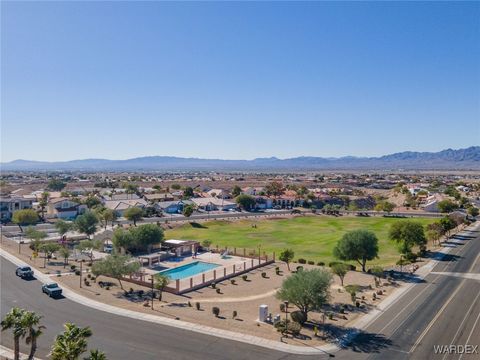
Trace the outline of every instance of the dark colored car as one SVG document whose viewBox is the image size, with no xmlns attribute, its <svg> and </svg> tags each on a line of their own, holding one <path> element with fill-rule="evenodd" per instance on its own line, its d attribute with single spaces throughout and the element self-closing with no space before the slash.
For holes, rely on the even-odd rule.
<svg viewBox="0 0 480 360">
<path fill-rule="evenodd" d="M 58 285 L 57 283 L 47 283 L 49 284 L 44 284 L 42 287 L 42 292 L 50 296 L 51 297 L 58 297 L 62 294 L 62 290 Z"/>
<path fill-rule="evenodd" d="M 16 276 L 18 276 L 22 278 L 23 279 L 32 278 L 34 274 L 33 270 L 28 266 L 21 266 L 16 269 Z"/>
</svg>

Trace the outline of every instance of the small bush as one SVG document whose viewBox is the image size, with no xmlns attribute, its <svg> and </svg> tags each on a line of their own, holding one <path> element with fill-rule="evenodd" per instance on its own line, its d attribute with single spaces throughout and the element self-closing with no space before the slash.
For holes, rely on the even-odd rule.
<svg viewBox="0 0 480 360">
<path fill-rule="evenodd" d="M 267 278 L 267 276 L 266 272 L 262 272 L 261 275 L 263 278 Z"/>
<path fill-rule="evenodd" d="M 358 309 L 360 306 L 360 302 L 356 301 L 356 303 L 355 304 Z"/>
<path fill-rule="evenodd" d="M 290 321 L 290 320 L 284 321 L 286 320 L 282 320 L 280 321 L 274 325 L 278 332 L 284 334 L 287 332 L 291 333 L 296 336 L 300 333 L 302 327 L 299 323 Z"/>
<path fill-rule="evenodd" d="M 200 310 L 200 304 L 201 303 L 197 302 L 195 304 L 197 310 Z"/>
<path fill-rule="evenodd" d="M 332 314 L 334 313 L 328 313 L 328 318 L 329 320 L 333 320 L 334 315 Z"/>
<path fill-rule="evenodd" d="M 315 265 L 315 262 L 310 260 L 311 261 L 306 262 L 310 265 Z"/>
<path fill-rule="evenodd" d="M 90 286 L 90 282 L 87 280 L 86 282 L 85 280 L 85 285 L 88 286 Z"/>
<path fill-rule="evenodd" d="M 75 275 L 80 276 L 81 273 L 80 270 L 75 270 Z"/>
<path fill-rule="evenodd" d="M 235 279 L 231 279 L 230 281 L 232 285 L 235 285 L 236 283 Z"/>
<path fill-rule="evenodd" d="M 318 262 L 317 265 L 320 266 L 325 266 L 325 263 L 323 262 Z"/>
<path fill-rule="evenodd" d="M 110 286 L 106 286 L 105 288 L 106 290 L 110 290 Z"/>
<path fill-rule="evenodd" d="M 211 286 L 214 290 L 216 288 L 216 284 L 214 281 L 212 284 L 211 282 Z"/>
<path fill-rule="evenodd" d="M 306 259 L 300 258 L 297 262 L 301 264 L 306 264 L 307 260 L 306 262 Z"/>
<path fill-rule="evenodd" d="M 76 265 L 70 265 L 70 269 L 73 271 L 76 269 Z"/>
<path fill-rule="evenodd" d="M 245 281 L 247 281 L 248 277 L 247 275 L 242 275 L 242 279 Z"/>
<path fill-rule="evenodd" d="M 284 303 L 280 303 L 280 306 L 279 307 L 281 312 L 285 312 L 285 304 Z"/>
<path fill-rule="evenodd" d="M 307 321 L 307 317 L 303 312 L 299 311 L 294 311 L 291 313 L 291 317 L 292 321 L 296 322 L 302 325 Z"/>
<path fill-rule="evenodd" d="M 344 287 L 347 292 L 350 293 L 354 292 L 355 293 L 359 292 L 360 288 L 360 286 L 358 285 L 353 284 L 351 285 L 347 285 Z"/>
<path fill-rule="evenodd" d="M 132 294 L 134 291 L 134 289 L 132 288 L 129 289 L 129 294 Z"/>
<path fill-rule="evenodd" d="M 356 266 L 349 264 L 348 264 L 350 272 L 351 271 L 356 271 Z"/>
<path fill-rule="evenodd" d="M 377 299 L 377 297 L 376 293 L 373 293 L 373 298 L 372 296 L 373 300 L 375 300 Z"/>
<path fill-rule="evenodd" d="M 276 266 L 275 269 L 276 272 L 280 272 L 280 267 L 278 266 Z"/>
<path fill-rule="evenodd" d="M 237 311 L 235 309 L 232 314 L 232 318 L 235 319 L 238 315 Z"/>
<path fill-rule="evenodd" d="M 335 261 L 331 261 L 333 262 L 329 262 L 328 266 L 331 267 L 337 264 L 341 264 L 341 262 Z"/>
<path fill-rule="evenodd" d="M 192 307 L 192 305 L 190 301 L 188 301 L 187 305 L 189 306 L 187 307 Z"/>
<path fill-rule="evenodd" d="M 91 279 L 92 275 L 91 274 L 87 274 L 87 278 Z"/>
<path fill-rule="evenodd" d="M 216 292 L 217 294 L 221 294 L 221 289 L 220 288 L 216 288 Z"/>
<path fill-rule="evenodd" d="M 218 317 L 220 313 L 220 309 L 217 307 L 212 307 L 212 313 L 216 316 L 214 317 Z"/>
<path fill-rule="evenodd" d="M 297 272 L 303 271 L 304 269 L 304 267 L 302 266 L 297 266 L 296 269 Z"/>
</svg>

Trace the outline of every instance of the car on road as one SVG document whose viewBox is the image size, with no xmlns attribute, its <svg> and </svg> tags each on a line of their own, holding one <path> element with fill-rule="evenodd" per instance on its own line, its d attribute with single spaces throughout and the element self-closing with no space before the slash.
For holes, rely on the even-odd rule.
<svg viewBox="0 0 480 360">
<path fill-rule="evenodd" d="M 58 285 L 57 283 L 47 283 L 49 284 L 44 284 L 42 287 L 42 292 L 50 296 L 51 297 L 58 297 L 62 294 L 62 290 Z"/>
<path fill-rule="evenodd" d="M 33 270 L 28 266 L 21 266 L 16 269 L 16 276 L 18 276 L 22 278 L 23 279 L 33 278 L 34 274 Z"/>
</svg>

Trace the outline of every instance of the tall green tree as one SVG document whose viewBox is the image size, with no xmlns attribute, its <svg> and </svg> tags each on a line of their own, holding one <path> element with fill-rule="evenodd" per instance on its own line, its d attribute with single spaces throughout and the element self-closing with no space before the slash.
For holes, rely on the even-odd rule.
<svg viewBox="0 0 480 360">
<path fill-rule="evenodd" d="M 110 221 L 113 227 L 113 223 L 116 219 L 117 218 L 116 213 L 113 209 L 103 208 L 96 212 L 96 214 L 99 220 L 104 227 L 105 231 L 107 227 Z"/>
<path fill-rule="evenodd" d="M 136 207 L 131 207 L 127 209 L 126 209 L 123 214 L 126 219 L 133 222 L 134 224 L 134 226 L 136 226 L 138 221 L 142 220 L 144 213 L 143 209 Z"/>
<path fill-rule="evenodd" d="M 256 202 L 254 197 L 246 194 L 241 194 L 235 198 L 235 200 L 239 207 L 247 211 L 248 211 L 252 210 L 255 206 L 255 204 Z"/>
<path fill-rule="evenodd" d="M 447 236 L 448 238 L 450 235 L 450 231 L 454 229 L 457 225 L 455 221 L 450 217 L 449 216 L 445 216 L 439 220 L 444 232 Z"/>
<path fill-rule="evenodd" d="M 279 260 L 285 262 L 287 265 L 288 270 L 290 271 L 289 263 L 293 260 L 294 256 L 294 251 L 291 249 L 284 249 L 280 254 L 279 256 Z"/>
<path fill-rule="evenodd" d="M 187 198 L 188 199 L 194 196 L 194 191 L 192 187 L 188 186 L 186 187 L 185 188 L 183 194 L 184 198 Z"/>
<path fill-rule="evenodd" d="M 131 232 L 120 227 L 114 230 L 112 239 L 112 243 L 117 253 L 125 253 L 131 249 L 134 248 L 134 240 Z"/>
<path fill-rule="evenodd" d="M 458 205 L 454 202 L 448 199 L 444 199 L 446 200 L 439 201 L 437 205 L 440 212 L 445 213 L 449 213 L 457 209 L 458 209 Z"/>
<path fill-rule="evenodd" d="M 349 267 L 347 264 L 341 263 L 336 263 L 338 264 L 334 264 L 331 268 L 332 272 L 333 273 L 339 277 L 341 282 L 341 286 L 344 286 L 344 279 L 347 273 L 348 273 Z"/>
<path fill-rule="evenodd" d="M 235 197 L 239 196 L 242 192 L 242 189 L 237 185 L 235 185 L 232 190 L 232 196 Z"/>
<path fill-rule="evenodd" d="M 34 312 L 26 311 L 23 316 L 22 321 L 27 330 L 26 337 L 26 343 L 30 345 L 30 350 L 28 360 L 33 360 L 37 349 L 37 341 L 39 337 L 43 334 L 43 330 L 47 327 L 40 325 L 40 321 L 42 317 Z"/>
<path fill-rule="evenodd" d="M 390 239 L 395 241 L 399 246 L 399 250 L 402 254 L 406 255 L 411 253 L 414 246 L 422 247 L 426 245 L 427 241 L 425 235 L 424 229 L 422 224 L 416 221 L 408 220 L 400 221 L 395 223 L 390 227 L 389 234 Z"/>
<path fill-rule="evenodd" d="M 52 360 L 77 360 L 83 353 L 87 351 L 88 344 L 87 339 L 92 336 L 92 332 L 89 327 L 82 328 L 72 323 L 67 323 L 64 325 L 65 331 L 57 336 L 52 347 L 50 356 Z"/>
<path fill-rule="evenodd" d="M 44 239 L 48 236 L 47 233 L 43 232 L 44 231 L 37 230 L 33 227 L 29 226 L 25 231 L 25 237 L 26 237 L 32 240 L 38 240 L 40 241 Z"/>
<path fill-rule="evenodd" d="M 332 280 L 332 276 L 329 271 L 322 269 L 312 269 L 297 272 L 287 278 L 283 281 L 281 289 L 277 293 L 277 298 L 283 301 L 287 301 L 292 304 L 296 305 L 301 312 L 308 318 L 308 313 L 314 310 L 318 310 L 329 300 L 329 290 Z"/>
<path fill-rule="evenodd" d="M 268 183 L 265 187 L 265 194 L 266 192 L 267 196 L 271 196 L 275 197 L 279 196 L 283 194 L 285 189 L 282 183 L 275 181 Z"/>
<path fill-rule="evenodd" d="M 74 228 L 74 224 L 70 222 L 65 221 L 61 219 L 59 219 L 54 225 L 59 234 L 63 237 L 66 233 L 73 230 Z"/>
<path fill-rule="evenodd" d="M 40 205 L 42 219 L 44 219 L 45 212 L 45 208 L 46 208 L 48 204 L 49 194 L 48 192 L 43 192 L 39 200 L 39 207 Z"/>
<path fill-rule="evenodd" d="M 122 290 L 123 290 L 123 285 L 121 281 L 122 277 L 130 275 L 136 272 L 141 268 L 140 264 L 129 256 L 125 256 L 116 254 L 112 254 L 99 261 L 95 262 L 92 266 L 92 272 L 96 277 L 101 275 L 111 277 L 117 279 Z"/>
<path fill-rule="evenodd" d="M 50 180 L 47 186 L 48 189 L 52 191 L 61 191 L 66 187 L 66 183 L 59 179 L 55 179 L 57 178 Z"/>
<path fill-rule="evenodd" d="M 44 243 L 40 246 L 39 250 L 44 253 L 44 269 L 46 266 L 47 260 L 50 259 L 53 254 L 61 248 L 59 244 L 50 242 L 46 242 L 48 243 Z"/>
<path fill-rule="evenodd" d="M 14 360 L 19 360 L 20 348 L 20 339 L 24 337 L 28 330 L 24 320 L 25 310 L 15 307 L 9 311 L 1 322 L 1 331 L 11 330 L 13 334 L 14 344 Z"/>
<path fill-rule="evenodd" d="M 183 214 L 185 217 L 189 217 L 193 214 L 194 210 L 194 207 L 192 205 L 188 205 L 183 208 Z"/>
<path fill-rule="evenodd" d="M 22 231 L 23 231 L 22 225 L 23 226 L 27 226 L 36 224 L 39 220 L 39 219 L 38 215 L 36 211 L 32 209 L 21 209 L 23 210 L 18 210 L 13 213 L 12 218 L 12 222 L 18 225 Z"/>
<path fill-rule="evenodd" d="M 154 275 L 154 286 L 159 292 L 159 301 L 162 301 L 162 297 L 163 291 L 167 285 L 168 285 L 171 280 L 171 278 L 167 275 L 160 273 L 158 273 Z"/>
<path fill-rule="evenodd" d="M 58 252 L 59 252 L 60 256 L 64 259 L 64 269 L 68 264 L 68 260 L 71 254 L 70 249 L 69 251 L 68 247 L 61 247 Z"/>
<path fill-rule="evenodd" d="M 357 261 L 361 266 L 364 273 L 366 270 L 366 262 L 378 258 L 378 240 L 375 234 L 371 231 L 359 229 L 345 233 L 342 238 L 336 245 L 333 250 L 333 255 L 337 258 L 344 261 Z"/>
<path fill-rule="evenodd" d="M 146 224 L 133 228 L 129 229 L 133 239 L 135 248 L 138 250 L 146 250 L 150 251 L 153 245 L 157 245 L 161 243 L 164 239 L 164 233 L 162 228 L 154 224 Z"/>
<path fill-rule="evenodd" d="M 74 223 L 75 224 L 75 228 L 81 233 L 82 233 L 86 234 L 88 238 L 89 237 L 94 234 L 97 230 L 98 219 L 95 214 L 91 211 L 86 211 L 85 213 L 77 217 Z"/>
</svg>

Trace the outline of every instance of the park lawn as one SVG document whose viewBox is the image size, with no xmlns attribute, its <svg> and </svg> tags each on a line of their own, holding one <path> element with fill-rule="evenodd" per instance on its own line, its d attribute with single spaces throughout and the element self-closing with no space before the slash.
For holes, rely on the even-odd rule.
<svg viewBox="0 0 480 360">
<path fill-rule="evenodd" d="M 231 249 L 235 248 L 241 253 L 241 249 L 256 250 L 261 246 L 261 252 L 265 251 L 270 254 L 275 251 L 277 257 L 281 250 L 288 248 L 294 249 L 295 259 L 302 258 L 317 262 L 322 261 L 326 263 L 336 260 L 332 255 L 333 249 L 338 240 L 348 231 L 356 229 L 365 229 L 373 231 L 379 239 L 379 258 L 369 263 L 382 266 L 393 265 L 399 258 L 396 244 L 388 239 L 388 232 L 391 224 L 406 219 L 398 218 L 368 217 L 349 217 L 313 216 L 300 216 L 295 218 L 283 219 L 273 219 L 230 221 L 217 220 L 200 223 L 189 223 L 165 232 L 165 239 L 180 239 L 203 240 L 207 239 L 212 241 L 212 248 L 218 245 L 221 249 L 227 247 Z M 426 225 L 434 221 L 434 219 L 419 218 L 414 220 Z M 256 228 L 251 225 L 255 224 Z"/>
</svg>

